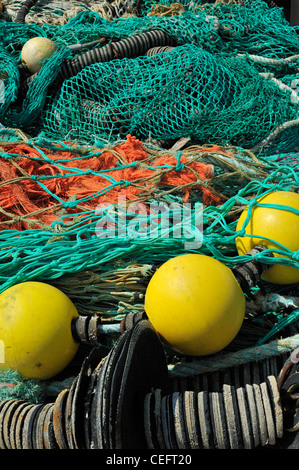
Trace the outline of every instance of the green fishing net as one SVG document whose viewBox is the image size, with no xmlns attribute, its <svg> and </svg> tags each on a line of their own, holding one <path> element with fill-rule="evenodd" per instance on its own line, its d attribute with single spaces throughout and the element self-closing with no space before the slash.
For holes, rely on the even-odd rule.
<svg viewBox="0 0 299 470">
<path fill-rule="evenodd" d="M 166 54 L 158 54 L 148 58 L 143 57 L 100 64 L 96 64 L 86 68 L 73 78 L 65 81 L 61 89 L 44 109 L 42 128 L 56 137 L 82 140 L 87 137 L 90 142 L 97 136 L 106 140 L 125 137 L 128 132 L 142 139 L 147 139 L 150 134 L 155 139 L 168 139 L 189 136 L 195 141 L 200 143 L 216 141 L 222 144 L 230 143 L 250 148 L 267 136 L 279 125 L 286 121 L 291 121 L 298 116 L 299 105 L 291 103 L 288 94 L 281 90 L 270 80 L 264 79 L 243 60 L 225 55 L 215 56 L 195 46 L 187 45 L 175 48 Z"/>
<path fill-rule="evenodd" d="M 0 23 L 0 79 L 4 85 L 5 98 L 0 104 L 0 121 L 7 129 L 1 130 L 0 151 L 1 164 L 14 166 L 16 180 L 10 181 L 13 188 L 29 179 L 34 189 L 30 195 L 35 203 L 41 203 L 40 190 L 55 204 L 56 221 L 37 225 L 37 212 L 14 215 L 14 205 L 7 209 L 1 207 L 0 256 L 0 292 L 19 282 L 37 279 L 54 285 L 69 295 L 82 315 L 98 314 L 104 324 L 117 323 L 129 312 L 142 312 L 146 281 L 155 267 L 171 257 L 186 253 L 185 243 L 190 238 L 158 237 L 150 240 L 127 233 L 122 237 L 97 237 L 96 227 L 108 214 L 96 210 L 96 199 L 100 194 L 111 202 L 114 189 L 120 192 L 136 186 L 145 190 L 141 195 L 148 204 L 156 198 L 169 204 L 174 202 L 182 207 L 184 200 L 183 184 L 161 185 L 163 172 L 172 171 L 179 177 L 189 168 L 183 157 L 193 161 L 199 149 L 205 148 L 202 162 L 213 166 L 213 177 L 189 181 L 189 203 L 204 202 L 201 249 L 189 250 L 212 256 L 230 267 L 250 259 L 247 255 L 238 256 L 235 245 L 237 220 L 242 210 L 270 191 L 277 190 L 298 192 L 299 182 L 298 28 L 289 26 L 280 8 L 269 8 L 263 0 L 207 3 L 203 1 L 175 3 L 167 0 L 161 5 L 146 0 L 132 3 L 127 17 L 108 19 L 89 9 L 87 1 L 82 2 L 83 11 L 63 18 L 63 9 L 55 11 L 62 21 L 33 21 L 38 5 L 32 9 L 31 22 L 16 24 L 13 17 Z M 88 65 L 70 78 L 58 81 L 59 73 L 66 60 L 78 57 L 89 46 L 73 51 L 66 46 L 98 41 L 93 47 L 99 48 L 145 32 L 164 31 L 174 42 L 169 50 L 148 55 L 146 51 L 140 55 Z M 238 338 L 235 348 L 251 345 L 297 331 L 298 309 L 288 310 L 282 307 L 275 312 L 269 305 L 268 311 L 259 312 L 244 323 L 245 336 Z M 41 35 L 53 40 L 61 47 L 47 61 L 23 94 L 19 92 L 25 81 L 20 68 L 21 50 L 27 39 Z M 85 197 L 75 194 L 62 197 L 60 190 L 68 179 L 75 177 L 80 181 L 90 175 L 108 183 Z M 146 161 L 129 162 L 115 150 L 116 143 L 122 143 L 129 133 L 146 143 Z M 143 179 L 137 183 L 128 177 L 116 177 L 117 172 L 142 168 L 151 173 L 152 191 L 146 191 Z M 103 154 L 108 149 L 118 156 L 117 162 L 97 170 L 78 165 L 86 158 L 104 160 Z M 181 138 L 189 139 L 190 147 L 169 153 L 174 159 L 160 166 L 153 166 L 152 157 L 165 157 L 165 149 Z M 297 297 L 297 286 L 272 286 L 265 284 L 266 293 Z M 282 247 L 278 254 L 289 256 L 278 261 L 299 269 L 298 254 Z M 65 150 L 75 152 L 66 166 L 64 159 L 50 160 L 48 149 L 58 155 Z M 37 170 L 29 175 L 20 165 L 20 159 L 30 160 Z M 27 149 L 7 151 L 7 144 L 17 145 L 21 143 L 38 153 L 31 154 Z M 203 201 L 203 188 L 210 189 L 219 200 Z M 40 177 L 38 168 L 47 164 L 52 170 Z M 269 258 L 261 252 L 256 259 L 269 262 Z M 36 386 L 28 382 L 28 397 L 33 400 L 30 386 Z M 84 203 L 94 201 L 94 207 L 86 209 Z M 149 223 L 148 215 L 143 215 L 143 224 Z M 0 184 L 4 187 L 9 182 L 3 177 Z M 2 382 L 9 382 L 9 377 L 3 375 Z M 11 382 L 21 380 L 14 375 Z M 220 147 L 209 152 L 215 144 Z M 196 213 L 192 208 L 190 218 Z"/>
<path fill-rule="evenodd" d="M 293 101 L 290 92 L 296 78 L 297 61 L 273 65 L 270 61 L 298 53 L 298 36 L 295 28 L 288 25 L 279 8 L 269 8 L 263 0 L 241 4 L 194 4 L 172 16 L 131 16 L 108 21 L 94 12 L 84 11 L 61 26 L 52 25 L 18 24 L 9 21 L 1 24 L 0 38 L 4 72 L 8 75 L 5 104 L 0 105 L 0 122 L 9 127 L 25 128 L 33 136 L 44 130 L 55 138 L 68 138 L 88 141 L 124 138 L 128 132 L 142 138 L 167 139 L 190 135 L 196 143 L 216 141 L 252 148 L 283 123 L 295 120 L 298 115 L 298 101 Z M 150 57 L 123 58 L 88 66 L 75 76 L 59 84 L 54 81 L 64 60 L 76 56 L 79 52 L 72 52 L 65 46 L 101 39 L 97 47 L 151 30 L 162 30 L 173 38 L 177 45 L 172 51 Z M 30 38 L 37 35 L 48 37 L 62 47 L 45 63 L 37 77 L 31 83 L 25 97 L 16 100 L 20 83 L 17 66 L 22 45 Z M 284 151 L 290 150 L 298 137 L 298 125 L 279 136 Z M 287 85 L 287 89 L 281 90 L 279 84 L 258 75 L 265 72 L 270 73 Z M 270 60 L 266 64 L 256 63 L 251 56 L 253 52 Z"/>
</svg>

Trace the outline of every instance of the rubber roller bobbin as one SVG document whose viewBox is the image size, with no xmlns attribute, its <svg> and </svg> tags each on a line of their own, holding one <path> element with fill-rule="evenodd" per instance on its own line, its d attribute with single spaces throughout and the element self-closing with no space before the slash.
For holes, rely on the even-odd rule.
<svg viewBox="0 0 299 470">
<path fill-rule="evenodd" d="M 83 363 L 79 373 L 68 390 L 60 392 L 54 403 L 32 405 L 28 404 L 28 410 L 25 416 L 20 413 L 20 407 L 24 408 L 24 403 L 7 400 L 0 404 L 0 443 L 2 438 L 2 448 L 12 447 L 10 436 L 14 435 L 12 425 L 16 426 L 15 441 L 20 443 L 18 448 L 92 448 L 96 449 L 191 448 L 231 448 L 254 447 L 252 417 L 253 407 L 259 417 L 260 410 L 267 410 L 266 435 L 264 440 L 260 439 L 261 445 L 274 444 L 276 439 L 282 436 L 282 415 L 277 384 L 275 376 L 268 376 L 266 381 L 257 386 L 261 396 L 260 408 L 253 394 L 249 396 L 245 387 L 239 387 L 233 394 L 233 387 L 224 387 L 218 392 L 193 392 L 171 393 L 166 357 L 159 337 L 148 320 L 140 320 L 122 334 L 108 354 L 99 347 L 94 347 Z M 23 425 L 17 427 L 20 418 Z M 18 412 L 18 420 L 13 418 Z"/>
<path fill-rule="evenodd" d="M 72 334 L 75 340 L 80 343 L 87 343 L 92 345 L 96 345 L 99 343 L 98 332 L 98 327 L 100 319 L 97 315 L 89 316 L 83 316 L 81 315 L 72 321 L 71 326 Z"/>
<path fill-rule="evenodd" d="M 249 261 L 238 265 L 233 268 L 232 271 L 240 285 L 243 291 L 250 296 L 250 289 L 255 286 L 259 284 L 262 274 L 267 271 L 270 267 L 270 265 L 253 259 Z M 251 250 L 246 255 L 253 256 L 268 249 L 268 248 L 262 245 L 257 245 Z M 274 257 L 274 255 L 270 253 L 269 257 Z"/>
<path fill-rule="evenodd" d="M 100 344 L 100 339 L 101 335 L 117 334 L 121 334 L 125 331 L 132 328 L 138 321 L 147 319 L 147 314 L 143 311 L 141 312 L 133 313 L 129 313 L 122 319 L 120 323 L 108 324 L 101 324 L 101 320 L 98 315 L 86 316 L 81 315 L 73 320 L 71 325 L 71 329 L 74 340 L 80 343 L 90 344 L 95 346 Z"/>
<path fill-rule="evenodd" d="M 142 312 L 134 313 L 128 313 L 121 322 L 120 325 L 120 332 L 122 333 L 127 330 L 133 327 L 138 321 L 145 320 L 147 319 L 147 316 L 145 312 L 143 310 Z"/>
<path fill-rule="evenodd" d="M 222 448 L 254 448 L 258 443 L 261 447 L 275 444 L 276 439 L 282 437 L 282 412 L 276 380 L 274 376 L 268 376 L 265 381 L 255 386 L 261 398 L 260 402 L 244 387 L 237 387 L 234 394 L 232 388 L 224 387 L 218 392 L 193 392 L 171 393 L 165 353 L 158 336 L 148 320 L 143 320 L 141 313 L 135 317 L 127 315 L 127 323 L 133 322 L 132 326 L 123 332 L 112 350 L 103 358 L 90 377 L 90 391 L 84 405 L 90 410 L 84 424 L 89 430 L 92 448 L 106 448 L 123 449 L 134 448 L 205 448 L 209 449 Z M 258 442 L 253 438 L 258 425 L 252 421 L 256 415 L 259 420 L 265 417 L 265 436 L 261 436 Z M 191 411 L 185 402 L 190 394 L 195 405 Z"/>
</svg>

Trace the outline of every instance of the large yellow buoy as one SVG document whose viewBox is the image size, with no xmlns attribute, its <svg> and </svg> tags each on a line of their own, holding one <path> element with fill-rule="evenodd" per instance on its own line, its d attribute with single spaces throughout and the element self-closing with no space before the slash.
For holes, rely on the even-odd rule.
<svg viewBox="0 0 299 470">
<path fill-rule="evenodd" d="M 49 379 L 64 369 L 74 357 L 77 351 L 79 344 L 74 341 L 71 330 L 71 321 L 79 315 L 73 303 L 63 292 L 48 284 L 39 282 L 25 282 L 11 287 L 0 294 L 0 339 L 4 345 L 4 363 L 0 364 L 0 368 L 4 370 L 9 369 L 16 370 L 26 378 Z"/>
<path fill-rule="evenodd" d="M 246 253 L 255 246 L 259 244 L 263 245 L 270 249 L 284 249 L 276 243 L 279 243 L 293 252 L 299 251 L 299 215 L 291 211 L 288 207 L 295 209 L 299 212 L 299 194 L 287 191 L 278 191 L 267 194 L 258 200 L 259 203 L 283 206 L 286 208 L 272 207 L 254 206 L 252 212 L 249 222 L 245 229 L 245 234 L 249 236 L 239 237 L 236 238 L 236 247 L 239 254 L 242 255 Z M 264 280 L 276 284 L 293 284 L 299 282 L 299 269 L 293 267 L 280 264 L 274 264 L 260 277 Z M 239 219 L 236 230 L 241 230 L 249 210 L 245 209 Z M 281 254 L 272 253 L 277 257 L 288 257 Z"/>
<path fill-rule="evenodd" d="M 44 60 L 52 56 L 52 54 L 57 50 L 57 45 L 51 40 L 47 38 L 43 37 L 34 37 L 27 41 L 24 45 L 21 52 L 21 61 L 25 62 L 30 72 L 33 74 L 37 72 L 41 69 L 42 64 Z"/>
<path fill-rule="evenodd" d="M 186 254 L 171 259 L 166 262 L 155 272 L 148 285 L 145 297 L 145 311 L 150 321 L 163 340 L 173 349 L 183 354 L 188 355 L 202 356 L 211 354 L 219 351 L 225 347 L 235 338 L 243 322 L 245 311 L 245 297 L 232 271 L 226 266 L 212 257 L 198 254 Z"/>
</svg>

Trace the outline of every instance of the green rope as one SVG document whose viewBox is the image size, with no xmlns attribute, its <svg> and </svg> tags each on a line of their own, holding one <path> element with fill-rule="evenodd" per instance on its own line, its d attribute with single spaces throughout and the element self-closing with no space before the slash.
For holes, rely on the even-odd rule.
<svg viewBox="0 0 299 470">
<path fill-rule="evenodd" d="M 194 375 L 207 373 L 222 370 L 226 368 L 239 366 L 239 365 L 256 362 L 263 360 L 267 358 L 280 356 L 287 353 L 291 353 L 299 344 L 299 335 L 295 335 L 291 337 L 272 341 L 264 345 L 259 345 L 235 352 L 232 352 L 224 355 L 215 355 L 211 358 L 196 360 L 189 362 L 180 362 L 176 364 L 172 364 L 168 365 L 169 373 L 174 376 L 184 377 Z"/>
</svg>

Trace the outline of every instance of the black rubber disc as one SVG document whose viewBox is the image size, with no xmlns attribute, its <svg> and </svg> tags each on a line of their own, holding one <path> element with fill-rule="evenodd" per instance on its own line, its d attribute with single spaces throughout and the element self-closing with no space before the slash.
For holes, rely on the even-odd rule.
<svg viewBox="0 0 299 470">
<path fill-rule="evenodd" d="M 6 450 L 7 449 L 11 449 L 10 434 L 10 430 L 12 421 L 14 414 L 17 410 L 20 405 L 25 403 L 24 401 L 20 400 L 12 400 L 10 405 L 7 410 L 4 417 L 3 426 L 3 438 Z"/>
<path fill-rule="evenodd" d="M 252 429 L 253 447 L 257 448 L 260 444 L 259 424 L 258 419 L 257 410 L 254 393 L 253 386 L 249 384 L 246 384 L 245 387 L 246 397 L 248 405 L 251 423 Z"/>
<path fill-rule="evenodd" d="M 156 435 L 158 443 L 158 447 L 157 448 L 161 449 L 165 449 L 166 447 L 165 441 L 163 435 L 161 417 L 161 407 L 162 393 L 161 389 L 156 389 L 154 392 L 154 411 L 156 426 Z"/>
<path fill-rule="evenodd" d="M 172 410 L 174 418 L 174 429 L 176 437 L 177 445 L 177 449 L 188 449 L 189 447 L 188 437 L 186 429 L 185 418 L 185 412 L 183 400 L 183 392 L 177 393 L 172 394 Z"/>
<path fill-rule="evenodd" d="M 283 438 L 283 414 L 281 402 L 280 395 L 277 384 L 276 378 L 272 375 L 268 377 L 266 383 L 267 383 L 270 401 L 271 403 L 273 416 L 274 416 L 276 435 L 277 438 Z"/>
<path fill-rule="evenodd" d="M 239 387 L 236 391 L 240 418 L 241 426 L 243 441 L 243 445 L 245 449 L 251 449 L 254 447 L 253 438 L 253 432 L 251 422 L 251 420 L 247 398 L 244 387 Z"/>
<path fill-rule="evenodd" d="M 262 396 L 260 388 L 260 384 L 254 383 L 253 384 L 253 388 L 255 401 L 256 405 L 258 421 L 258 426 L 261 446 L 264 446 L 268 444 L 268 433 L 266 420 L 265 411 L 263 403 Z"/>
<path fill-rule="evenodd" d="M 44 404 L 37 404 L 28 412 L 24 422 L 22 434 L 22 448 L 25 449 L 33 449 L 33 434 L 35 430 L 35 426 L 36 418 L 43 408 Z"/>
<path fill-rule="evenodd" d="M 80 449 L 88 448 L 88 441 L 86 441 L 85 429 L 86 421 L 85 423 L 86 411 L 86 400 L 90 384 L 92 372 L 104 357 L 104 352 L 102 347 L 95 347 L 84 361 L 79 372 L 75 386 L 71 408 L 70 424 L 75 448 Z"/>
<path fill-rule="evenodd" d="M 226 420 L 228 431 L 228 436 L 231 449 L 242 449 L 243 447 L 239 411 L 236 393 L 235 387 L 233 385 L 225 384 L 223 386 L 223 396 L 225 412 Z"/>
<path fill-rule="evenodd" d="M 185 415 L 186 429 L 186 433 L 188 437 L 189 449 L 199 449 L 203 447 L 200 438 L 200 434 L 198 414 L 197 405 L 197 393 L 193 391 L 184 391 L 183 394 L 183 406 Z"/>
<path fill-rule="evenodd" d="M 169 395 L 163 396 L 163 397 L 161 401 L 161 416 L 162 430 L 166 449 L 171 449 L 171 445 L 169 432 L 168 425 L 168 407 Z"/>
<path fill-rule="evenodd" d="M 266 422 L 268 434 L 269 441 L 268 442 L 269 445 L 275 445 L 276 441 L 276 435 L 275 424 L 273 415 L 272 410 L 267 384 L 268 383 L 264 382 L 260 384 L 261 393 L 265 412 Z"/>
<path fill-rule="evenodd" d="M 16 448 L 19 449 L 23 449 L 23 430 L 24 424 L 26 417 L 30 410 L 36 406 L 37 405 L 31 404 L 33 403 L 28 403 L 28 404 L 21 412 L 17 420 L 16 425 L 15 434 L 15 438 Z"/>
<path fill-rule="evenodd" d="M 230 449 L 225 416 L 225 411 L 223 398 L 223 394 L 220 392 L 211 392 L 209 395 L 209 400 L 211 420 L 213 432 L 213 436 L 214 444 L 217 449 Z"/>
<path fill-rule="evenodd" d="M 173 400 L 173 394 L 169 395 L 168 394 L 167 407 L 167 416 L 168 430 L 170 442 L 171 449 L 178 449 L 175 428 L 178 424 L 179 426 L 179 418 L 178 416 L 178 420 L 176 420 L 173 412 L 173 403 L 172 398 Z"/>
<path fill-rule="evenodd" d="M 121 378 L 120 390 L 111 389 L 111 398 L 112 403 L 117 402 L 115 425 L 112 431 L 115 438 L 115 448 L 119 449 L 146 448 L 146 440 L 144 430 L 143 413 L 145 396 L 152 390 L 161 389 L 163 394 L 170 388 L 167 364 L 163 346 L 157 334 L 148 320 L 141 320 L 134 325 L 130 331 L 131 335 L 128 350 L 126 361 L 124 365 L 116 363 L 114 373 Z"/>
<path fill-rule="evenodd" d="M 68 445 L 67 440 L 65 426 L 65 412 L 66 402 L 69 391 L 68 389 L 63 389 L 59 394 L 55 401 L 53 413 L 53 423 L 55 438 L 57 442 L 60 449 L 68 449 Z"/>
<path fill-rule="evenodd" d="M 46 403 L 48 404 L 44 404 L 42 409 L 38 415 L 35 425 L 36 430 L 34 435 L 33 444 L 33 448 L 36 449 L 45 449 L 44 433 L 44 429 L 45 421 L 48 411 L 53 407 L 53 403 Z"/>
<path fill-rule="evenodd" d="M 199 422 L 200 433 L 203 447 L 205 449 L 215 448 L 213 440 L 211 424 L 211 419 L 210 415 L 208 391 L 202 391 L 197 394 L 197 406 Z"/>
<path fill-rule="evenodd" d="M 12 419 L 10 429 L 10 443 L 11 449 L 15 449 L 17 448 L 16 443 L 16 429 L 18 420 L 23 410 L 28 406 L 28 402 L 22 402 L 15 411 L 13 416 Z"/>
<path fill-rule="evenodd" d="M 156 433 L 156 423 L 154 413 L 154 393 L 150 392 L 145 396 L 144 403 L 144 428 L 147 446 L 148 449 L 159 449 L 157 442 Z"/>
<path fill-rule="evenodd" d="M 49 409 L 45 417 L 44 424 L 44 448 L 47 449 L 58 449 L 58 445 L 55 438 L 53 423 L 54 405 L 53 403 L 52 405 Z"/>
</svg>

